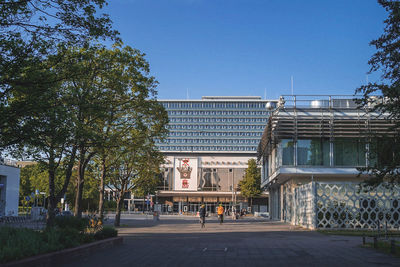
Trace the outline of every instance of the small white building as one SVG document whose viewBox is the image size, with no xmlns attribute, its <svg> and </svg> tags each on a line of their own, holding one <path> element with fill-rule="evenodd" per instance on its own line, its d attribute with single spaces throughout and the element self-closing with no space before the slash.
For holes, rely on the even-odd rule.
<svg viewBox="0 0 400 267">
<path fill-rule="evenodd" d="M 0 216 L 18 216 L 19 189 L 20 183 L 20 169 L 17 167 L 0 164 Z"/>
</svg>

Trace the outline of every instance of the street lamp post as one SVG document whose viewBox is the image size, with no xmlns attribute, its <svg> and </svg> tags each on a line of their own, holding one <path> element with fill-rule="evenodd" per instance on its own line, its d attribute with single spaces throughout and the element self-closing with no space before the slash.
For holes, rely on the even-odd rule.
<svg viewBox="0 0 400 267">
<path fill-rule="evenodd" d="M 232 188 L 231 186 L 232 195 L 232 215 L 235 219 L 236 218 L 235 213 L 236 206 L 235 204 L 236 200 L 235 202 L 234 186 L 234 180 L 233 169 L 229 169 L 229 172 L 232 178 L 231 177 L 232 183 Z"/>
</svg>

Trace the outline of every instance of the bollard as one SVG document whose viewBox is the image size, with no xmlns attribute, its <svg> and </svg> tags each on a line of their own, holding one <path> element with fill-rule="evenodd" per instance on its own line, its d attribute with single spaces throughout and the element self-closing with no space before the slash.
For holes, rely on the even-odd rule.
<svg viewBox="0 0 400 267">
<path fill-rule="evenodd" d="M 385 220 L 385 230 L 384 228 L 385 232 L 385 239 L 387 240 L 388 239 L 387 236 L 387 220 Z"/>
<path fill-rule="evenodd" d="M 153 221 L 159 221 L 159 215 L 157 211 L 153 212 Z"/>
<path fill-rule="evenodd" d="M 390 243 L 390 252 L 391 254 L 395 254 L 396 252 L 396 248 L 395 241 L 393 238 Z"/>
<path fill-rule="evenodd" d="M 362 243 L 364 246 L 366 242 L 365 235 L 362 237 Z"/>
<path fill-rule="evenodd" d="M 378 219 L 378 226 L 377 233 L 378 231 L 378 236 L 380 236 L 380 222 Z"/>
<path fill-rule="evenodd" d="M 377 236 L 376 238 L 376 235 L 373 239 L 373 246 L 374 248 L 378 248 Z"/>
</svg>

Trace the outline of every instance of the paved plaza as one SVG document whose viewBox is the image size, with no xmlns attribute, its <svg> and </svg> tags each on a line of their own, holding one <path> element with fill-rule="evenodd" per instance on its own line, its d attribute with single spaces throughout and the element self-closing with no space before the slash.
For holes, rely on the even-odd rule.
<svg viewBox="0 0 400 267">
<path fill-rule="evenodd" d="M 324 235 L 317 232 L 295 228 L 283 223 L 270 221 L 266 219 L 246 218 L 234 222 L 228 218 L 222 226 L 218 223 L 216 218 L 207 218 L 206 229 L 201 229 L 197 218 L 182 216 L 161 216 L 160 221 L 154 223 L 151 217 L 140 215 L 123 215 L 119 234 L 124 237 L 124 244 L 110 249 L 104 249 L 87 257 L 74 260 L 64 266 L 206 266 L 365 266 L 400 266 L 400 259 L 374 251 L 370 249 L 361 248 L 361 237 L 333 236 Z"/>
</svg>

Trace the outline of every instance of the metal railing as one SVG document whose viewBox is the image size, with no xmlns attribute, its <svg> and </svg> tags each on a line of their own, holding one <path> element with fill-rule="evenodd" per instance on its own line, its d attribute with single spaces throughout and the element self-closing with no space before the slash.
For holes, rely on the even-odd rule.
<svg viewBox="0 0 400 267">
<path fill-rule="evenodd" d="M 328 109 L 332 108 L 347 109 L 357 109 L 358 105 L 355 100 L 361 98 L 361 96 L 353 95 L 282 95 L 278 102 L 278 107 L 293 108 L 309 108 Z"/>
</svg>

